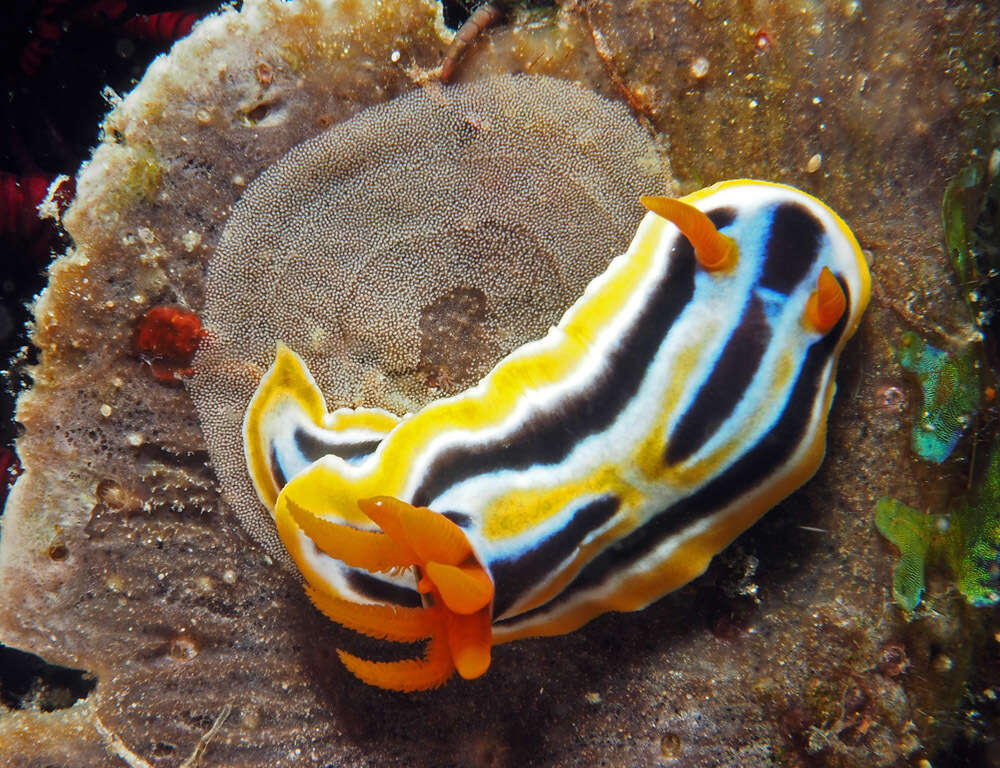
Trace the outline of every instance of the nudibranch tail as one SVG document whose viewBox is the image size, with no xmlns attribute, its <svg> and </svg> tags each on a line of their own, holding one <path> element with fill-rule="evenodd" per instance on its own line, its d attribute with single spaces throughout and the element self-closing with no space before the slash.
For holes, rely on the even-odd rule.
<svg viewBox="0 0 1000 768">
<path fill-rule="evenodd" d="M 244 449 L 249 474 L 259 497 L 273 515 L 277 497 L 284 485 L 321 456 L 336 455 L 348 463 L 358 462 L 373 454 L 384 437 L 401 422 L 400 417 L 378 408 L 342 408 L 328 413 L 323 396 L 316 382 L 298 355 L 278 341 L 274 362 L 259 384 L 246 412 L 243 425 Z"/>
<path fill-rule="evenodd" d="M 689 241 L 694 249 L 696 258 L 701 266 L 709 272 L 717 272 L 730 269 L 735 265 L 738 258 L 738 247 L 733 239 L 719 232 L 715 225 L 706 214 L 694 206 L 677 199 L 654 196 L 641 196 L 640 201 L 648 210 L 673 223 Z"/>
<path fill-rule="evenodd" d="M 395 662 L 371 662 L 339 650 L 342 659 L 350 671 L 371 685 L 405 691 L 428 689 L 444 683 L 456 669 L 463 678 L 471 679 L 482 675 L 489 667 L 492 642 L 492 621 L 493 583 L 460 527 L 430 509 L 414 506 L 388 496 L 358 500 L 358 506 L 382 531 L 361 530 L 334 522 L 294 501 L 297 483 L 291 483 L 277 500 L 278 519 L 290 518 L 321 552 L 351 567 L 378 573 L 415 565 L 420 575 L 417 588 L 427 601 L 424 608 L 412 608 L 375 604 L 362 604 L 332 595 L 321 582 L 307 585 L 307 592 L 314 605 L 330 619 L 362 634 L 391 641 L 410 642 L 430 638 L 424 659 Z"/>
<path fill-rule="evenodd" d="M 293 352 L 279 342 L 276 347 L 275 360 L 256 391 L 244 418 L 244 449 L 249 473 L 259 496 L 266 507 L 273 512 L 275 503 L 283 482 L 275 474 L 274 463 L 275 443 L 269 437 L 282 422 L 287 411 L 292 407 L 297 415 L 319 425 L 327 411 L 322 395 L 311 376 Z"/>
</svg>

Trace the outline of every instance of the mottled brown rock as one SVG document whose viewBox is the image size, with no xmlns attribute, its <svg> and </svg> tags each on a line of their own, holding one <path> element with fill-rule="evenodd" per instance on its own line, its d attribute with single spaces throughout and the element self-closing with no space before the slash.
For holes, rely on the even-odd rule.
<svg viewBox="0 0 1000 768">
<path fill-rule="evenodd" d="M 200 765 L 555 766 L 588 765 L 885 766 L 932 757 L 964 724 L 963 694 L 977 647 L 997 631 L 931 574 L 926 609 L 907 625 L 890 599 L 893 554 L 871 525 L 874 500 L 887 493 L 919 506 L 952 488 L 965 463 L 929 469 L 908 452 L 909 413 L 880 405 L 889 386 L 920 402 L 890 352 L 902 327 L 915 327 L 941 342 L 968 334 L 957 288 L 950 281 L 939 243 L 938 204 L 945 179 L 963 163 L 996 99 L 992 51 L 999 33 L 996 9 L 974 3 L 906 3 L 579 2 L 550 11 L 519 11 L 467 51 L 456 80 L 512 70 L 557 75 L 632 103 L 658 132 L 687 190 L 725 177 L 754 176 L 794 183 L 834 204 L 871 254 L 875 291 L 865 322 L 842 360 L 825 464 L 815 479 L 750 530 L 698 580 L 638 614 L 604 616 L 572 635 L 498 647 L 488 676 L 418 697 L 366 688 L 340 668 L 331 649 L 342 646 L 369 656 L 380 650 L 318 617 L 291 576 L 258 549 L 220 498 L 197 418 L 185 390 L 156 381 L 129 349 L 134 322 L 154 304 L 203 307 L 204 273 L 230 210 L 249 182 L 290 148 L 362 109 L 408 90 L 437 64 L 448 41 L 430 3 L 349 1 L 328 12 L 316 4 L 257 1 L 205 24 L 156 65 L 106 122 L 104 140 L 80 178 L 78 201 L 65 220 L 75 248 L 52 266 L 49 287 L 37 303 L 34 338 L 42 357 L 17 413 L 26 430 L 17 447 L 26 467 L 4 515 L 0 555 L 0 640 L 56 662 L 92 671 L 99 683 L 86 700 L 62 711 L 0 713 L 0 762 L 13 766 L 180 765 L 200 748 Z M 908 667 L 898 673 L 883 664 L 887 645 L 905 645 Z"/>
</svg>

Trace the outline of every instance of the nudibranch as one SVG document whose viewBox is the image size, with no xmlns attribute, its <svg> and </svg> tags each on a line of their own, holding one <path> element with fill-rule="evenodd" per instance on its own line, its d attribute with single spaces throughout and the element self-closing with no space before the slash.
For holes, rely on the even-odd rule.
<svg viewBox="0 0 1000 768">
<path fill-rule="evenodd" d="M 704 572 L 711 558 L 760 517 L 814 474 L 822 460 L 838 356 L 857 326 L 870 296 L 870 276 L 858 243 L 844 222 L 822 202 L 787 185 L 743 180 L 723 182 L 681 199 L 644 197 L 647 211 L 626 253 L 614 259 L 546 335 L 513 351 L 474 387 L 401 418 L 379 409 L 338 409 L 328 413 L 322 394 L 299 357 L 281 343 L 244 416 L 244 441 L 249 473 L 316 607 L 334 621 L 365 635 L 404 643 L 429 639 L 423 658 L 378 663 L 339 651 L 347 669 L 369 684 L 404 691 L 436 688 L 454 674 L 475 679 L 489 668 L 492 645 L 527 637 L 567 633 L 606 611 L 637 611 Z"/>
</svg>

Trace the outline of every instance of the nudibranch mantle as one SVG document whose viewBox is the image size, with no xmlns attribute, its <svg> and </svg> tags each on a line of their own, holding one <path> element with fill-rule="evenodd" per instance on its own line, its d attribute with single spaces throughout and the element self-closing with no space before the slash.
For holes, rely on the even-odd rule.
<svg viewBox="0 0 1000 768">
<path fill-rule="evenodd" d="M 644 197 L 647 212 L 628 250 L 610 263 L 546 336 L 514 350 L 474 387 L 402 417 L 377 409 L 326 409 L 322 394 L 298 355 L 279 343 L 274 364 L 261 381 L 244 419 L 245 450 L 251 478 L 318 608 L 339 623 L 366 634 L 393 640 L 431 639 L 424 659 L 375 663 L 340 652 L 351 671 L 371 684 L 407 691 L 441 685 L 456 671 L 473 678 L 488 668 L 490 644 L 572 631 L 603 612 L 638 610 L 702 573 L 714 556 L 769 509 L 812 476 L 822 460 L 838 355 L 857 327 L 870 295 L 870 275 L 856 239 L 841 219 L 816 198 L 783 184 L 743 180 L 723 182 L 677 201 Z"/>
</svg>

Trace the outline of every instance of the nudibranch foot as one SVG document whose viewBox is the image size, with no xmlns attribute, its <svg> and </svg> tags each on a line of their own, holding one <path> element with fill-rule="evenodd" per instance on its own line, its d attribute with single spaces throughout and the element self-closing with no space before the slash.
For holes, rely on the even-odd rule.
<svg viewBox="0 0 1000 768">
<path fill-rule="evenodd" d="M 418 573 L 417 589 L 426 602 L 423 608 L 359 603 L 332 595 L 320 584 L 307 584 L 306 591 L 313 604 L 331 620 L 367 636 L 398 642 L 412 642 L 430 638 L 424 659 L 395 662 L 371 662 L 338 650 L 348 669 L 365 682 L 381 687 L 407 691 L 429 689 L 443 684 L 455 671 L 468 680 L 482 675 L 489 667 L 492 642 L 492 608 L 494 589 L 490 576 L 476 559 L 473 549 L 459 525 L 425 507 L 417 507 L 391 497 L 358 499 L 359 508 L 382 532 L 357 529 L 323 517 L 293 500 L 301 481 L 293 481 L 278 496 L 276 511 L 278 518 L 289 517 L 322 553 L 350 567 L 376 573 L 415 566 Z"/>
</svg>

